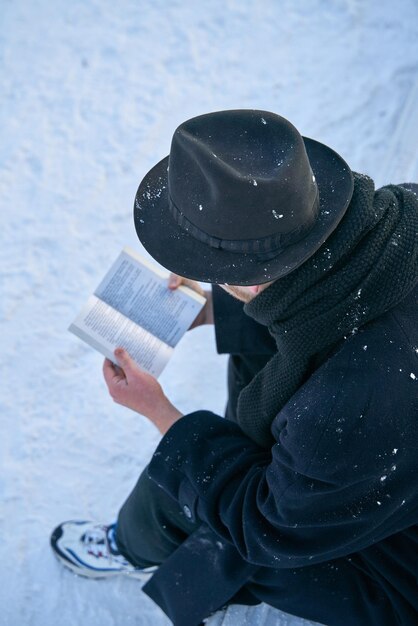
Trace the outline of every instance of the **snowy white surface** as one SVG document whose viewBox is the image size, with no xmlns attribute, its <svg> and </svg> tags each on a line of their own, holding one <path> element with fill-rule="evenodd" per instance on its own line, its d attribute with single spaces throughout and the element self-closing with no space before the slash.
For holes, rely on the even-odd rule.
<svg viewBox="0 0 418 626">
<path fill-rule="evenodd" d="M 217 0 L 197 2 L 190 0 L 71 0 L 0 0 L 0 66 L 1 338 L 1 407 L 0 618 L 0 626 L 147 626 L 167 626 L 168 621 L 133 581 L 83 581 L 60 567 L 51 554 L 48 543 L 50 530 L 63 519 L 78 518 L 112 521 L 158 442 L 157 431 L 142 418 L 110 402 L 101 375 L 101 357 L 65 330 L 124 244 L 139 249 L 132 221 L 133 197 L 142 175 L 167 153 L 175 126 L 193 115 L 226 108 L 257 108 L 275 111 L 291 119 L 303 134 L 326 142 L 343 155 L 353 168 L 383 180 L 381 166 L 418 74 L 417 0 L 333 0 Z M 206 408 L 221 412 L 225 402 L 225 358 L 216 356 L 212 329 L 193 330 L 181 343 L 161 380 L 171 400 L 184 411 Z M 299 626 L 301 619 L 282 617 L 276 624 Z"/>
</svg>

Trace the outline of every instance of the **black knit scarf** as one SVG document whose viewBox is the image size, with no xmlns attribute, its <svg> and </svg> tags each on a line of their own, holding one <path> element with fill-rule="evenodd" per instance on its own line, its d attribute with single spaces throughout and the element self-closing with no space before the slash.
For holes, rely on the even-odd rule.
<svg viewBox="0 0 418 626">
<path fill-rule="evenodd" d="M 290 274 L 276 281 L 245 306 L 244 310 L 250 317 L 267 326 L 276 341 L 278 352 L 241 392 L 238 403 L 238 420 L 243 431 L 260 445 L 268 447 L 274 442 L 271 432 L 271 424 L 278 412 L 304 382 L 313 356 L 331 347 L 366 323 L 395 306 L 410 292 L 418 281 L 418 199 L 412 192 L 398 186 L 387 186 L 375 192 L 373 181 L 367 176 L 354 174 L 354 193 L 348 209 L 338 228 L 311 258 Z"/>
</svg>

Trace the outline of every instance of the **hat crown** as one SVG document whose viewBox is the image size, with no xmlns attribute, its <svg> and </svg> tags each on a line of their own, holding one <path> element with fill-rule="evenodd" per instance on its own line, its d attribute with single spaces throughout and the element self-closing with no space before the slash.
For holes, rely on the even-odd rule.
<svg viewBox="0 0 418 626">
<path fill-rule="evenodd" d="M 261 239 L 275 235 L 292 236 L 305 235 L 315 223 L 318 207 L 318 190 L 310 165 L 303 139 L 294 126 L 281 116 L 269 112 L 252 110 L 232 110 L 203 115 L 187 121 L 176 130 L 173 137 L 169 161 L 168 184 L 170 200 L 173 212 L 177 212 L 197 229 L 212 237 L 233 241 Z"/>
<path fill-rule="evenodd" d="M 206 114 L 187 121 L 178 127 L 173 137 L 170 155 L 164 158 L 149 171 L 140 183 L 135 199 L 134 212 L 135 227 L 140 241 L 151 255 L 170 271 L 195 280 L 236 285 L 255 285 L 283 277 L 298 267 L 315 253 L 337 226 L 347 210 L 353 191 L 353 178 L 350 168 L 341 156 L 324 144 L 300 135 L 288 121 L 274 113 L 252 110 L 233 110 Z"/>
</svg>

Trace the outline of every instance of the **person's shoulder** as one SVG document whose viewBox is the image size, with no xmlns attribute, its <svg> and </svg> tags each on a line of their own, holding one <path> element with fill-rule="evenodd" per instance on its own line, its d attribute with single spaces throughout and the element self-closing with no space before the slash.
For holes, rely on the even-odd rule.
<svg viewBox="0 0 418 626">
<path fill-rule="evenodd" d="M 411 372 L 418 377 L 418 349 L 418 326 L 416 322 L 418 315 L 418 286 L 395 307 L 360 328 L 340 342 L 323 365 L 315 374 L 319 377 L 332 375 L 332 372 L 345 372 L 346 383 L 352 376 L 355 381 L 360 375 L 364 384 L 373 384 L 374 379 L 387 380 L 402 382 L 408 369 L 407 378 L 414 381 L 414 376 L 410 376 Z"/>
<path fill-rule="evenodd" d="M 415 441 L 418 436 L 418 422 L 416 418 L 418 407 L 418 343 L 415 326 L 412 322 L 412 310 L 417 311 L 416 290 L 399 305 L 344 339 L 322 365 L 315 371 L 281 411 L 273 424 L 273 432 L 276 439 L 296 450 L 302 448 L 305 452 L 305 458 L 324 457 L 338 459 L 338 455 L 355 456 L 372 448 L 374 458 L 401 445 L 405 438 Z"/>
</svg>

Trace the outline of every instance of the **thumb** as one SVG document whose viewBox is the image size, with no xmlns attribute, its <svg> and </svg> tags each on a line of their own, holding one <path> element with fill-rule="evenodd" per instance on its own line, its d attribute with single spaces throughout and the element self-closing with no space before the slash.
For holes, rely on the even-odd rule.
<svg viewBox="0 0 418 626">
<path fill-rule="evenodd" d="M 134 364 L 133 360 L 125 349 L 121 348 L 117 348 L 114 352 L 116 358 L 120 366 L 125 372 L 125 373 L 133 368 Z"/>
<path fill-rule="evenodd" d="M 180 286 L 182 279 L 181 277 L 173 273 L 171 273 L 169 277 L 168 286 L 170 289 L 174 289 Z"/>
</svg>

